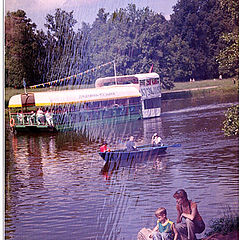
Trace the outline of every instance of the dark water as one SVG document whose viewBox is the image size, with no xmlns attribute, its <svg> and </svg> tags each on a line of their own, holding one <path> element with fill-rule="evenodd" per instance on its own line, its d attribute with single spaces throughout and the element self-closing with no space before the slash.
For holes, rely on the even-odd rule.
<svg viewBox="0 0 240 240">
<path fill-rule="evenodd" d="M 205 98 L 196 100 L 192 99 L 163 101 L 163 115 L 159 118 L 133 122 L 126 125 L 112 126 L 108 134 L 108 141 L 112 141 L 110 148 L 120 147 L 127 138 L 133 134 L 138 145 L 149 142 L 154 131 L 160 133 L 165 144 L 182 143 L 181 147 L 169 148 L 166 153 L 155 159 L 137 161 L 127 164 L 123 162 L 116 166 L 106 166 L 97 153 L 100 144 L 95 141 L 90 141 L 76 134 L 68 133 L 14 136 L 6 131 L 6 205 L 5 215 L 6 233 L 6 239 L 26 240 L 43 239 L 47 240 L 62 239 L 132 240 L 136 239 L 138 231 L 143 227 L 154 228 L 156 221 L 154 213 L 157 208 L 162 206 L 167 208 L 169 218 L 175 221 L 176 217 L 175 202 L 172 195 L 179 188 L 185 188 L 190 198 L 198 203 L 198 208 L 208 228 L 210 220 L 226 214 L 238 213 L 238 166 L 238 137 L 225 137 L 221 129 L 226 109 L 238 100 L 231 98 Z"/>
</svg>

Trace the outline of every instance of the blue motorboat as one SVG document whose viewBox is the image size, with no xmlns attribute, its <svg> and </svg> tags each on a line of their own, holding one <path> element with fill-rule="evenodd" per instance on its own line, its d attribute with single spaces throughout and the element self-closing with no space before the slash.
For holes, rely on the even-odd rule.
<svg viewBox="0 0 240 240">
<path fill-rule="evenodd" d="M 115 150 L 108 152 L 99 152 L 99 155 L 106 161 L 117 161 L 122 160 L 127 161 L 131 161 L 135 159 L 146 159 L 155 157 L 160 154 L 165 152 L 169 146 L 155 146 L 151 144 L 152 145 L 144 145 L 136 147 L 136 150 L 132 151 L 128 151 L 125 149 L 121 149 Z"/>
</svg>

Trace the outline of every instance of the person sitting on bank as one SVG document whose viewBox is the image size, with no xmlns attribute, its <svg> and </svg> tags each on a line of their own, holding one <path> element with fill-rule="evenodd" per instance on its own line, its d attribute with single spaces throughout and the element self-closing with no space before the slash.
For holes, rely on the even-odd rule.
<svg viewBox="0 0 240 240">
<path fill-rule="evenodd" d="M 126 144 L 127 151 L 136 151 L 137 149 L 135 146 L 134 138 L 135 137 L 131 136 L 130 137 Z"/>
<path fill-rule="evenodd" d="M 175 225 L 176 229 L 179 234 L 181 240 L 195 240 L 196 238 L 195 233 L 199 234 L 203 232 L 205 228 L 205 224 L 203 220 L 198 211 L 196 203 L 190 200 L 188 200 L 187 194 L 184 189 L 180 189 L 172 196 L 176 199 L 177 219 L 177 224 Z M 182 222 L 183 218 L 185 218 L 185 222 Z"/>
<path fill-rule="evenodd" d="M 154 228 L 152 232 L 149 236 L 149 238 L 153 238 L 153 240 L 177 240 L 178 236 L 178 233 L 175 227 L 174 223 L 167 218 L 167 212 L 165 208 L 161 207 L 156 210 L 155 215 L 158 218 L 156 227 Z"/>
<path fill-rule="evenodd" d="M 155 146 L 160 146 L 158 145 L 163 146 L 162 142 L 160 141 L 162 140 L 160 136 L 159 137 L 157 133 L 154 133 L 153 137 L 152 135 L 152 139 L 151 143 Z"/>
<path fill-rule="evenodd" d="M 110 152 L 110 150 L 107 146 L 107 144 L 105 141 L 101 147 L 100 145 L 100 152 Z"/>
</svg>

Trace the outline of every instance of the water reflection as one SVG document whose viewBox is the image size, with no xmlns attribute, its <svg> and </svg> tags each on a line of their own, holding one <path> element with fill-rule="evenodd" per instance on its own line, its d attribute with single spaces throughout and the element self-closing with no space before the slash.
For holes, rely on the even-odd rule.
<svg viewBox="0 0 240 240">
<path fill-rule="evenodd" d="M 102 239 L 106 240 L 121 239 L 136 239 L 137 233 L 142 227 L 153 227 L 155 223 L 154 211 L 160 206 L 166 206 L 170 218 L 176 219 L 175 200 L 171 197 L 177 188 L 185 188 L 189 194 L 190 198 L 198 203 L 199 210 L 207 225 L 210 220 L 220 214 L 223 208 L 227 205 L 234 211 L 238 211 L 238 138 L 226 138 L 222 133 L 222 122 L 224 118 L 224 112 L 230 103 L 211 104 L 200 106 L 193 106 L 199 104 L 194 101 L 187 103 L 188 108 L 180 109 L 170 109 L 159 118 L 133 122 L 110 129 L 106 129 L 106 135 L 94 141 L 77 133 L 69 133 L 13 136 L 6 134 L 6 238 L 11 239 L 39 239 L 39 235 L 44 239 Z M 123 147 L 130 134 L 134 136 L 138 145 L 149 143 L 154 132 L 158 132 L 166 144 L 181 143 L 181 148 L 168 148 L 165 154 L 161 154 L 157 158 L 143 159 L 136 159 L 130 162 L 105 163 L 97 153 L 102 140 L 107 140 L 111 149 Z M 180 108 L 180 102 L 175 104 Z"/>
<path fill-rule="evenodd" d="M 110 180 L 112 175 L 114 174 L 118 174 L 119 172 L 126 171 L 128 172 L 128 175 L 136 173 L 141 167 L 146 165 L 150 161 L 152 165 L 152 168 L 156 170 L 157 171 L 164 171 L 165 168 L 166 170 L 167 164 L 167 158 L 165 157 L 166 153 L 164 152 L 156 156 L 150 156 L 147 158 L 131 158 L 129 161 L 125 159 L 120 159 L 117 161 L 106 161 L 100 172 L 104 177 L 105 175 L 106 180 Z"/>
</svg>

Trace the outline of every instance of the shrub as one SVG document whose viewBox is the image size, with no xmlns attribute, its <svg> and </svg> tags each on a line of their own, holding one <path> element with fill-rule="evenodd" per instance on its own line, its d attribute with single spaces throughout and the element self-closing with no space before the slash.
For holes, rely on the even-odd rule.
<svg viewBox="0 0 240 240">
<path fill-rule="evenodd" d="M 224 235 L 225 235 L 235 230 L 238 230 L 239 228 L 239 216 L 235 215 L 237 214 L 232 214 L 226 215 L 226 213 L 223 217 L 216 219 L 211 220 L 210 225 L 211 230 L 205 234 L 207 235 L 205 236 L 209 236 L 215 233 L 220 233 Z"/>
</svg>

